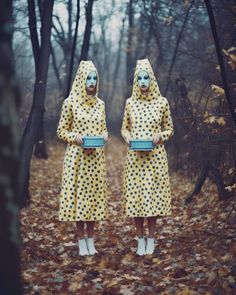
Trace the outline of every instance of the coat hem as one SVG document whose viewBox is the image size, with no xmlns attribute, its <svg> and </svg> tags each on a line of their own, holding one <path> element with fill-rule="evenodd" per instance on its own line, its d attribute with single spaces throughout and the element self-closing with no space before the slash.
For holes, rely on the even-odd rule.
<svg viewBox="0 0 236 295">
<path fill-rule="evenodd" d="M 98 218 L 90 219 L 76 219 L 78 218 L 74 219 L 75 218 L 68 219 L 60 218 L 57 220 L 64 222 L 74 222 L 81 221 L 85 222 L 90 221 L 104 221 L 108 219 L 108 217 L 103 217 L 105 218 L 96 219 Z"/>
<path fill-rule="evenodd" d="M 164 217 L 171 216 L 174 214 L 172 213 L 169 213 L 165 214 L 156 214 L 152 215 L 154 214 L 150 215 L 143 215 L 145 214 L 141 215 L 129 215 L 125 214 L 126 217 L 130 218 L 139 217 L 144 217 L 142 218 L 147 217 Z"/>
</svg>

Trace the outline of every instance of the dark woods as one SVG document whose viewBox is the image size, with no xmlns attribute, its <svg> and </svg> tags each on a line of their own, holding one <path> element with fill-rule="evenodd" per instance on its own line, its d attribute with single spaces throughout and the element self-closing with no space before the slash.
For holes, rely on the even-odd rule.
<svg viewBox="0 0 236 295">
<path fill-rule="evenodd" d="M 225 198 L 233 188 L 235 181 L 234 127 L 235 121 L 235 83 L 236 68 L 235 29 L 235 18 L 236 10 L 234 1 L 161 1 L 133 0 L 122 3 L 114 1 L 88 1 L 84 2 L 69 0 L 65 2 L 59 1 L 36 2 L 28 1 L 28 13 L 25 13 L 19 5 L 21 1 L 15 2 L 15 45 L 19 38 L 23 38 L 29 47 L 26 51 L 24 45 L 14 47 L 17 63 L 25 63 L 23 56 L 33 54 L 35 82 L 33 104 L 28 120 L 26 110 L 29 103 L 28 97 L 31 90 L 29 83 L 23 87 L 24 99 L 22 108 L 22 119 L 27 122 L 23 137 L 22 158 L 25 164 L 21 165 L 23 182 L 21 200 L 23 205 L 28 197 L 29 166 L 34 144 L 36 157 L 48 158 L 44 138 L 44 123 L 48 126 L 46 135 L 54 136 L 62 100 L 69 95 L 71 83 L 81 59 L 92 59 L 96 64 L 100 73 L 100 97 L 106 101 L 108 126 L 111 132 L 118 136 L 125 99 L 131 95 L 131 88 L 135 63 L 138 58 L 148 57 L 153 64 L 162 94 L 167 97 L 170 103 L 175 125 L 175 136 L 168 145 L 172 152 L 171 167 L 175 170 L 183 170 L 196 180 L 195 189 L 188 199 L 199 192 L 208 174 L 216 183 L 220 197 Z M 24 15 L 28 20 L 28 27 L 20 28 L 19 24 Z M 22 82 L 28 79 L 27 71 L 18 76 Z M 46 113 L 43 112 L 46 103 Z M 44 9 L 44 5 L 51 6 Z"/>
<path fill-rule="evenodd" d="M 125 101 L 131 94 L 131 88 L 135 64 L 137 59 L 148 57 L 154 68 L 162 94 L 167 97 L 170 104 L 175 128 L 175 135 L 168 144 L 169 154 L 172 171 L 180 171 L 186 174 L 193 183 L 193 189 L 186 198 L 186 202 L 190 202 L 200 191 L 208 176 L 215 182 L 220 200 L 234 195 L 236 187 L 235 109 L 236 105 L 236 5 L 234 0 L 192 0 L 178 1 L 166 0 L 88 1 L 71 0 L 9 1 L 3 0 L 0 5 L 0 93 L 1 163 L 0 180 L 1 192 L 0 221 L 1 225 L 0 290 L 4 290 L 4 294 L 20 294 L 19 239 L 19 207 L 26 206 L 30 199 L 29 185 L 30 175 L 30 165 L 33 152 L 37 158 L 48 159 L 45 139 L 54 137 L 63 99 L 67 97 L 80 60 L 92 59 L 96 65 L 100 74 L 100 96 L 106 103 L 107 123 L 111 133 L 118 136 Z M 17 82 L 21 89 L 22 97 L 18 121 L 19 91 Z M 20 174 L 20 186 L 18 182 Z"/>
</svg>

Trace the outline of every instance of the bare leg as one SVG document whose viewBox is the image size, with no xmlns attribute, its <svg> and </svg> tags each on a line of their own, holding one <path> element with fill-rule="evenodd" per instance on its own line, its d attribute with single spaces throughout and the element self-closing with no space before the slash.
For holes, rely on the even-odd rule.
<svg viewBox="0 0 236 295">
<path fill-rule="evenodd" d="M 142 217 L 135 217 L 134 219 L 138 237 L 138 246 L 136 254 L 141 255 L 139 256 L 145 255 L 145 240 L 143 236 L 144 234 L 144 218 Z"/>
<path fill-rule="evenodd" d="M 153 254 L 155 247 L 154 241 L 155 229 L 156 221 L 157 217 L 149 217 L 147 218 L 148 220 L 149 236 L 147 239 L 146 254 Z"/>
<path fill-rule="evenodd" d="M 87 223 L 86 221 L 87 227 L 88 238 L 93 238 L 94 233 L 94 229 L 95 223 L 94 221 L 88 221 Z"/>
<path fill-rule="evenodd" d="M 134 217 L 136 229 L 138 237 L 139 238 L 143 238 L 144 232 L 144 218 L 142 217 Z"/>
<path fill-rule="evenodd" d="M 97 250 L 95 249 L 93 236 L 94 234 L 94 230 L 95 222 L 93 221 L 89 221 L 85 223 L 87 224 L 87 229 L 88 237 L 87 242 L 88 250 L 90 255 L 93 255 L 97 253 Z"/>
<path fill-rule="evenodd" d="M 77 231 L 78 235 L 78 239 L 79 253 L 80 256 L 89 255 L 89 253 L 87 247 L 86 242 L 84 238 L 84 223 L 83 221 L 80 221 L 76 222 Z"/>
<path fill-rule="evenodd" d="M 153 217 L 149 217 L 147 218 L 148 222 L 149 236 L 149 238 L 154 238 L 155 233 L 155 229 L 157 217 L 155 216 Z"/>
<path fill-rule="evenodd" d="M 81 239 L 79 240 L 84 239 L 84 222 L 82 221 L 77 221 L 76 223 L 78 238 Z"/>
</svg>

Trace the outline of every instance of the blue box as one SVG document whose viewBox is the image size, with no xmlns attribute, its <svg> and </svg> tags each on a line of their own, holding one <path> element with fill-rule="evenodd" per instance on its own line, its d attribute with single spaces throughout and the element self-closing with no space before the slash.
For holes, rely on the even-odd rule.
<svg viewBox="0 0 236 295">
<path fill-rule="evenodd" d="M 84 148 L 100 148 L 104 147 L 105 143 L 105 141 L 103 137 L 101 136 L 86 136 L 82 137 L 83 139 L 83 144 L 81 146 Z"/>
<path fill-rule="evenodd" d="M 134 139 L 130 140 L 130 143 L 129 148 L 130 150 L 143 151 L 149 151 L 153 150 L 154 146 L 153 144 L 153 140 L 147 139 Z"/>
</svg>

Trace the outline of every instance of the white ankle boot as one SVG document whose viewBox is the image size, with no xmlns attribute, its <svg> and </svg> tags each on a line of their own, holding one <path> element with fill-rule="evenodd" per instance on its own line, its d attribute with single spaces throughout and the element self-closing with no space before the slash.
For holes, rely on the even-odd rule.
<svg viewBox="0 0 236 295">
<path fill-rule="evenodd" d="M 94 239 L 92 238 L 88 238 L 86 239 L 87 243 L 88 251 L 90 255 L 94 255 L 94 254 L 98 253 L 96 249 L 95 248 L 94 243 Z"/>
<path fill-rule="evenodd" d="M 79 238 L 78 242 L 79 250 L 79 256 L 82 256 L 89 255 L 88 249 L 87 246 L 85 239 L 81 239 L 81 241 Z"/>
<path fill-rule="evenodd" d="M 155 238 L 147 238 L 146 255 L 147 254 L 153 254 L 155 248 L 154 239 Z"/>
<path fill-rule="evenodd" d="M 141 256 L 146 254 L 145 247 L 145 239 L 143 238 L 138 238 L 138 248 L 136 254 L 137 254 Z"/>
</svg>

